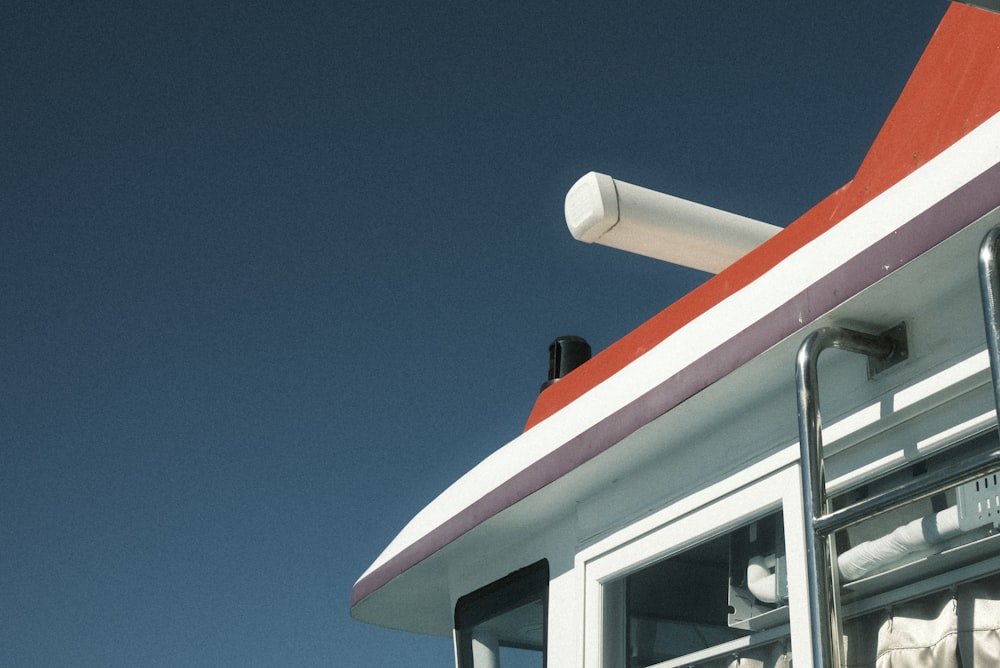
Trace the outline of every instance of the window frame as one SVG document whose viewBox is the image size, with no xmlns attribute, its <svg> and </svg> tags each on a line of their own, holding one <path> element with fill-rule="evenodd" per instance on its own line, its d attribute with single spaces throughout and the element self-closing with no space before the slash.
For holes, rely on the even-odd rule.
<svg viewBox="0 0 1000 668">
<path fill-rule="evenodd" d="M 478 625 L 532 602 L 540 601 L 542 608 L 542 662 L 543 668 L 547 665 L 548 645 L 549 564 L 547 559 L 543 559 L 507 575 L 459 598 L 454 608 L 454 631 L 457 668 L 475 668 L 472 653 L 472 630 Z"/>
<path fill-rule="evenodd" d="M 689 549 L 777 511 L 782 513 L 785 536 L 787 575 L 789 581 L 803 581 L 805 571 L 802 504 L 797 460 L 789 461 L 791 454 L 786 451 L 687 497 L 624 529 L 578 556 L 578 563 L 584 568 L 584 668 L 621 668 L 624 664 L 625 598 L 615 585 L 627 576 L 661 560 L 680 554 Z M 800 588 L 789 588 L 789 622 L 759 631 L 751 631 L 744 637 L 662 663 L 657 666 L 684 665 L 717 653 L 731 652 L 787 637 L 802 637 L 796 630 L 809 622 L 796 620 L 795 610 L 807 609 L 807 602 Z"/>
</svg>

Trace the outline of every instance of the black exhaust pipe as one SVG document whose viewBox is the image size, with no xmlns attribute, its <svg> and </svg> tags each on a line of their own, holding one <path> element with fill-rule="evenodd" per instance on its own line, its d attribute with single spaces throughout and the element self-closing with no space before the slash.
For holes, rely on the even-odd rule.
<svg viewBox="0 0 1000 668">
<path fill-rule="evenodd" d="M 585 339 L 577 336 L 562 336 L 555 339 L 549 346 L 549 363 L 548 378 L 546 382 L 542 384 L 541 390 L 545 389 L 591 358 L 591 348 Z"/>
</svg>

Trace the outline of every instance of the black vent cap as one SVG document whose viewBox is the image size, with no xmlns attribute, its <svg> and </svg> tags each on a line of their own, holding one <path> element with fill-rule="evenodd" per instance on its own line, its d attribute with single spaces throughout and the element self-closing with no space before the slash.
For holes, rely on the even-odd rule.
<svg viewBox="0 0 1000 668">
<path fill-rule="evenodd" d="M 549 368 L 547 381 L 540 386 L 542 391 L 591 358 L 591 348 L 585 339 L 577 336 L 562 336 L 555 339 L 549 346 Z"/>
</svg>

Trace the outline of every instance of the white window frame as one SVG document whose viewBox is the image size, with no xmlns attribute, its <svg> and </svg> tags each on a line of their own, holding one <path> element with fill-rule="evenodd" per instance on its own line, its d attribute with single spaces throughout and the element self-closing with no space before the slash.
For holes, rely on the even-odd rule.
<svg viewBox="0 0 1000 668">
<path fill-rule="evenodd" d="M 800 476 L 796 453 L 790 448 L 702 491 L 684 498 L 648 517 L 637 522 L 578 554 L 577 565 L 583 572 L 584 606 L 584 668 L 613 668 L 614 664 L 605 660 L 605 652 L 620 652 L 620 638 L 613 638 L 612 620 L 605 620 L 605 608 L 612 602 L 605 600 L 605 584 L 615 581 L 652 563 L 678 553 L 778 510 L 782 510 L 785 535 L 790 617 L 789 626 L 794 654 L 807 657 L 811 648 L 807 614 L 795 614 L 808 609 L 805 588 L 793 584 L 806 581 Z M 750 644 L 749 637 L 725 645 Z"/>
</svg>

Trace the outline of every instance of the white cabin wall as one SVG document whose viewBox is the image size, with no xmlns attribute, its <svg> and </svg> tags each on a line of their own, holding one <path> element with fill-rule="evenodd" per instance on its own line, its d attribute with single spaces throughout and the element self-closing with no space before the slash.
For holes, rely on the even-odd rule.
<svg viewBox="0 0 1000 668">
<path fill-rule="evenodd" d="M 738 378 L 747 367 L 736 372 L 736 381 L 713 385 L 686 402 L 680 407 L 641 429 L 600 458 L 620 466 L 623 460 L 631 463 L 628 469 L 607 482 L 599 493 L 579 501 L 577 511 L 578 534 L 581 544 L 590 543 L 701 489 L 725 479 L 797 443 L 793 368 L 789 351 L 767 352 L 755 365 L 781 368 L 757 384 L 741 383 Z"/>
<path fill-rule="evenodd" d="M 574 550 L 560 553 L 557 558 L 561 572 L 550 579 L 548 622 L 548 649 L 547 664 L 548 668 L 578 668 L 582 658 L 582 632 L 584 619 L 583 589 L 581 575 L 573 570 Z"/>
<path fill-rule="evenodd" d="M 932 266 L 919 257 L 905 279 L 891 276 L 621 442 L 592 463 L 600 468 L 603 457 L 617 473 L 597 494 L 578 500 L 576 529 L 580 547 L 576 565 L 586 584 L 588 608 L 584 622 L 588 638 L 585 666 L 599 666 L 600 643 L 593 636 L 605 631 L 593 622 L 598 576 L 585 576 L 587 565 L 601 562 L 602 557 L 637 542 L 706 505 L 721 502 L 736 480 L 757 480 L 791 464 L 798 480 L 798 441 L 793 361 L 800 342 L 821 326 L 838 325 L 874 331 L 906 321 L 911 355 L 907 360 L 869 380 L 864 357 L 838 351 L 825 353 L 820 365 L 822 405 L 832 488 L 849 484 L 851 475 L 874 475 L 883 459 L 890 469 L 988 428 L 995 423 L 976 270 L 976 250 L 986 228 L 997 221 L 995 214 L 950 240 L 943 263 L 940 248 Z M 808 657 L 811 651 L 807 610 L 801 508 L 797 486 L 784 501 L 793 654 Z M 705 516 L 705 537 L 724 528 Z M 705 419 L 715 411 L 719 419 Z"/>
<path fill-rule="evenodd" d="M 488 544 L 473 558 L 451 562 L 449 570 L 449 586 L 452 612 L 460 598 L 519 569 L 544 559 L 548 560 L 550 581 L 547 624 L 548 628 L 548 667 L 573 666 L 578 654 L 579 632 L 582 622 L 583 606 L 580 598 L 582 594 L 575 582 L 576 577 L 573 571 L 576 542 L 573 517 L 567 517 L 549 524 L 543 531 L 524 537 L 514 522 L 507 528 L 508 540 L 501 538 Z"/>
<path fill-rule="evenodd" d="M 567 519 L 552 523 L 541 532 L 520 538 L 515 527 L 511 527 L 506 539 L 502 536 L 466 558 L 449 564 L 449 585 L 452 609 L 459 598 L 499 579 L 521 568 L 543 559 L 549 559 L 550 578 L 572 567 L 572 556 L 575 544 L 575 536 L 571 520 Z"/>
<path fill-rule="evenodd" d="M 860 356 L 834 351 L 824 353 L 819 367 L 828 480 L 833 488 L 849 484 L 851 476 L 873 475 L 872 463 L 895 458 L 900 462 L 928 454 L 930 448 L 949 439 L 937 435 L 953 431 L 961 425 L 982 422 L 982 416 L 991 413 L 994 405 L 985 350 L 985 337 L 976 266 L 978 244 L 989 225 L 996 222 L 995 214 L 959 234 L 944 248 L 935 249 L 933 266 L 926 256 L 913 261 L 907 281 L 892 285 L 892 277 L 864 292 L 836 313 L 831 321 L 846 326 L 879 318 L 906 322 L 910 358 L 868 381 L 863 370 L 845 373 L 846 363 L 863 361 Z"/>
<path fill-rule="evenodd" d="M 933 408 L 986 383 L 988 376 L 982 354 L 985 343 L 976 268 L 978 243 L 988 226 L 996 222 L 995 214 L 957 235 L 942 249 L 935 249 L 933 264 L 919 257 L 904 278 L 892 275 L 775 347 L 624 440 L 593 463 L 597 466 L 608 465 L 617 471 L 597 494 L 579 500 L 577 511 L 578 538 L 583 545 L 594 540 L 784 448 L 798 446 L 794 361 L 799 344 L 814 330 L 831 324 L 875 331 L 903 322 L 907 323 L 910 358 L 869 380 L 864 356 L 838 351 L 826 351 L 820 358 L 821 405 L 832 474 L 859 466 L 859 458 L 883 457 L 891 451 L 913 450 L 914 440 L 949 429 L 990 410 L 991 395 L 986 387 L 942 408 Z M 859 455 L 835 455 L 890 428 L 897 435 L 876 439 L 875 452 Z M 964 364 L 983 367 L 971 374 L 954 366 Z M 901 423 L 919 418 L 920 424 L 903 430 Z M 937 382 L 945 387 L 922 387 Z"/>
</svg>

